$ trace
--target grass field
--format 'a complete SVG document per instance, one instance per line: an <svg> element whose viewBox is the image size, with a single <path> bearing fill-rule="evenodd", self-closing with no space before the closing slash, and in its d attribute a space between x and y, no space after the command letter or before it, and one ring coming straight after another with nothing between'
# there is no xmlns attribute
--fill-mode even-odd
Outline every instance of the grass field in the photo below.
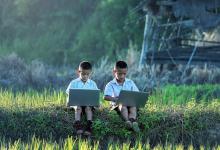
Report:
<svg viewBox="0 0 220 150"><path fill-rule="evenodd" d="M185 146L182 144L170 144L166 143L165 145L159 144L155 146L151 146L148 142L143 144L140 140L138 140L133 144L130 143L132 142L127 142L119 143L119 141L113 142L114 141L109 141L105 148L101 145L100 145L98 141L93 141L86 139L80 139L82 138L74 139L73 137L69 137L63 140L61 140L57 142L41 140L36 138L37 137L32 137L31 141L28 143L21 142L20 140L17 140L13 142L9 142L6 145L4 140L1 141L1 144L0 149L3 150L9 149L12 150L27 150L31 149L36 150L58 150L62 149L67 150L76 150L74 149L83 150L97 150L101 149L116 150L148 150L152 149L157 150L182 150L186 149L191 150L196 149L205 150L203 149L212 150L219 150L220 146L211 146L213 147L207 146L203 146L195 147L192 145Z"/></svg>
<svg viewBox="0 0 220 150"><path fill-rule="evenodd" d="M181 149L186 148L190 149L194 148L219 149L220 142L220 112L219 85L187 86L179 86L169 85L162 89L158 89L152 93L146 105L138 111L138 120L142 133L136 134L125 128L125 124L118 115L114 111L110 112L108 108L108 103L102 100L102 106L94 112L93 135L88 139L76 137L73 126L74 116L73 110L65 108L66 97L65 93L61 91L51 91L45 90L42 94L32 90L25 92L16 92L0 90L0 117L1 149L90 149L129 149L129 147L135 149L147 149L151 148L160 149Z"/></svg>

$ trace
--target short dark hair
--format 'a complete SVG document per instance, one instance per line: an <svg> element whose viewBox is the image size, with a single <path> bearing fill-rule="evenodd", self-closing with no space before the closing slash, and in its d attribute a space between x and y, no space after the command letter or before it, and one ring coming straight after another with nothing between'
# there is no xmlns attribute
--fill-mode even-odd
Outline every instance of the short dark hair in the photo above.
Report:
<svg viewBox="0 0 220 150"><path fill-rule="evenodd" d="M115 69L121 69L128 68L127 63L124 61L117 61L115 65Z"/></svg>
<svg viewBox="0 0 220 150"><path fill-rule="evenodd" d="M91 63L90 63L87 61L83 61L79 64L79 68L86 70L92 70L92 66Z"/></svg>

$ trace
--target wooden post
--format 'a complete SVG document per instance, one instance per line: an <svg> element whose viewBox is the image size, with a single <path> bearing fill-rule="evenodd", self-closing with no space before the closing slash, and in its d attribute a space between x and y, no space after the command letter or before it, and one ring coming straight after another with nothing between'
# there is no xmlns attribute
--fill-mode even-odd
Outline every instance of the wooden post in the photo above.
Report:
<svg viewBox="0 0 220 150"><path fill-rule="evenodd" d="M152 27L151 29L152 25L152 17L151 19L149 15L146 15L145 26L144 33L144 37L143 41L141 54L139 62L139 69L141 69L146 62L146 60L147 56L146 58L147 51L149 47L149 37Z"/></svg>

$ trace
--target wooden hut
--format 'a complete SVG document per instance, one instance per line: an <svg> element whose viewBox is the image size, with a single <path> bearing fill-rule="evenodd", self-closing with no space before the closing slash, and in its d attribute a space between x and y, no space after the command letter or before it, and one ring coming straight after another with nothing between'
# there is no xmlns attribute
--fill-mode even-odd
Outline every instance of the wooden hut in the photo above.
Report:
<svg viewBox="0 0 220 150"><path fill-rule="evenodd" d="M215 65L220 65L220 0L145 0L140 3L143 9L146 14L146 19L144 33L144 38L142 48L141 56L139 64L141 66L147 62L149 64L183 64L188 66L191 64L198 64L211 63Z"/></svg>

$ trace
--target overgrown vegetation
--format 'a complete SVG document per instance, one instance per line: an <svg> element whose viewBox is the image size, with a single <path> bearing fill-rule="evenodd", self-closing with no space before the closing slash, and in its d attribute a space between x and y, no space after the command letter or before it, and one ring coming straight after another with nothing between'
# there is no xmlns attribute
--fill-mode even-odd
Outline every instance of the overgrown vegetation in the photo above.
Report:
<svg viewBox="0 0 220 150"><path fill-rule="evenodd" d="M34 60L30 63L26 63L24 60L19 57L14 53L13 53L9 55L4 57L5 58L0 58L0 84L1 88L8 89L12 89L15 91L23 91L29 89L42 90L40 89L47 88L51 88L55 89L58 88L62 88L62 86L67 86L64 84L68 82L64 80L70 80L71 76L72 75L66 74L60 75L60 69L46 65L40 61L36 60ZM68 71L71 69L67 69Z"/></svg>
<svg viewBox="0 0 220 150"><path fill-rule="evenodd" d="M156 145L160 143L181 143L184 145L188 145L192 144L196 146L203 145L212 145L219 144L218 142L220 138L220 103L219 98L214 98L207 101L203 101L199 102L190 97L192 92L181 93L181 91L186 91L190 89L193 91L197 87L188 87L182 86L178 87L168 86L163 91L172 91L177 92L178 99L171 100L166 103L159 103L155 100L159 97L168 98L166 92L162 92L157 91L150 97L148 102L145 107L140 109L138 113L138 120L142 132L139 134L134 134L131 130L126 129L125 124L115 111L110 112L106 102L102 101L102 105L99 109L95 111L94 119L92 140L98 140L105 145L107 139L123 141L132 141L132 139L141 138L144 145L148 140L150 145ZM35 91L12 93L14 92L1 90L0 94L1 98L0 107L0 131L2 138L7 140L10 139L13 141L19 139L22 141L28 141L33 136L38 138L47 140L49 139L58 141L66 138L69 136L75 136L73 125L74 115L73 110L67 109L65 106L66 97L64 92L58 92L44 91L44 93L38 93ZM218 86L207 85L203 89L215 90ZM206 98L205 94L201 99ZM159 92L160 96L156 95Z"/></svg>
<svg viewBox="0 0 220 150"><path fill-rule="evenodd" d="M49 65L47 65L42 62L38 60L34 60L29 63L26 62L14 53L10 54L10 55L0 58L0 86L5 89L13 89L13 91L24 91L30 89L34 89L40 91L45 88L50 89L61 90L65 90L71 80L77 78L76 71L77 67L70 66L56 67ZM147 65L141 69L138 68L137 62L139 57L135 47L130 46L129 51L123 54L118 55L117 58L122 60L126 60L129 66L128 71L127 77L133 80L141 91L153 91L156 89L161 89L168 84L182 85L184 84L188 85L201 84L199 85L208 84L220 84L220 69L216 67L208 67L207 65L199 67L200 66L192 66L186 70L187 74L183 74L183 70L185 69L185 66L179 66L172 70L167 68L160 70L158 66L149 66ZM113 77L112 72L113 66L115 62L112 61L107 57L101 59L97 64L93 64L93 72L91 77L97 84L99 89L103 90L105 86ZM217 88L213 95L215 96L219 96ZM203 93L207 94L206 92L197 92L203 96ZM211 87L205 86L208 91ZM196 98L200 99L200 95L197 95ZM192 96L196 93L192 92ZM209 95L204 99L208 99ZM194 91L198 89L194 89ZM191 90L185 91L187 92Z"/></svg>

